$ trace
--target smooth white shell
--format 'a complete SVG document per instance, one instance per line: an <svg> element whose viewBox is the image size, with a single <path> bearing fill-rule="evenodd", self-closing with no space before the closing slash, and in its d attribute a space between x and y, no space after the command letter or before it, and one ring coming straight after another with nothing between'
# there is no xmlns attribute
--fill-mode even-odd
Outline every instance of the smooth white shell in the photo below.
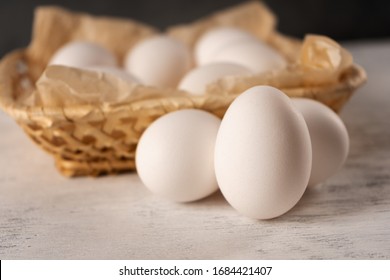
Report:
<svg viewBox="0 0 390 280"><path fill-rule="evenodd" d="M61 65L80 68L91 66L106 66L113 67L117 66L117 61L114 55L108 50L97 44L89 42L83 41L72 41L63 46L59 49L56 52L52 57L48 65Z"/></svg>
<svg viewBox="0 0 390 280"><path fill-rule="evenodd" d="M125 69L140 79L143 84L160 87L176 87L182 77L190 68L192 64L190 52L185 45L178 41L167 36L160 35L149 38L142 41L132 48L128 53L125 59Z"/></svg>
<svg viewBox="0 0 390 280"><path fill-rule="evenodd" d="M239 64L244 66L251 70L254 73L261 73L273 70L278 70L286 67L287 63L286 59L274 49L263 42L259 40L248 39L246 40L241 40L225 46L219 50L217 54L212 58L210 62L229 62Z"/></svg>
<svg viewBox="0 0 390 280"><path fill-rule="evenodd" d="M309 179L312 159L310 137L306 124L302 116L293 106L289 98L283 93L275 88L267 86L256 86L239 95L228 109L221 123L216 142L215 155L215 170L218 183L223 195L232 206L242 214L255 219L269 219L282 215L293 207L303 195Z"/></svg>
<svg viewBox="0 0 390 280"><path fill-rule="evenodd" d="M349 147L349 139L347 130L344 124L338 115L328 107L321 103L310 99L300 98L292 98L293 103L297 109L301 112L307 124L311 138L312 148L312 168L309 185L315 185L324 181L338 171L344 163L348 155Z"/></svg>
<svg viewBox="0 0 390 280"><path fill-rule="evenodd" d="M255 38L249 33L237 28L233 27L219 27L210 30L201 36L198 40L196 44L194 49L196 62L199 65L203 65L209 63L221 47L228 45L236 41Z"/></svg>
<svg viewBox="0 0 390 280"><path fill-rule="evenodd" d="M186 74L179 84L178 88L186 91L191 93L195 95L201 95L205 93L207 85L220 79L227 76L248 75L251 73L246 67L237 64L231 63L212 63L195 68Z"/></svg>
<svg viewBox="0 0 390 280"><path fill-rule="evenodd" d="M154 193L173 201L182 202L194 201L205 197L218 189L214 169L214 160L213 156L216 137L221 120L210 113L201 110L191 109L186 109L167 114L158 119L150 125L141 137L136 150L136 168L141 179L147 188Z"/></svg>

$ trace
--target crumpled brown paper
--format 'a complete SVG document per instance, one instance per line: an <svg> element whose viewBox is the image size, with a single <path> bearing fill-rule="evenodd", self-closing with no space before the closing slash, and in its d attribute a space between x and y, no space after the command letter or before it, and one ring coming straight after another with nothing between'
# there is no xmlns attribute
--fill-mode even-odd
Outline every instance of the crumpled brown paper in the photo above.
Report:
<svg viewBox="0 0 390 280"><path fill-rule="evenodd" d="M275 86L282 89L333 84L338 82L343 72L353 64L352 56L336 42L324 36L310 35L306 36L302 42L285 37L274 30L276 20L272 13L264 6L257 2L250 2L241 6L226 10L187 25L181 25L168 29L167 34L183 42L192 50L197 39L205 32L217 26L234 26L244 29L279 50L289 62L288 68L260 74L248 76L225 77L208 85L205 95L222 95L237 94L255 85L264 84ZM68 41L80 39L87 40L98 43L115 53L118 59L123 59L125 54L135 43L157 33L154 29L132 21L101 18L93 18L89 15L72 13L56 8L47 8L38 10L33 41L29 49L29 54L41 64L48 62L55 50ZM51 106L66 107L78 105L107 103L112 104L131 102L135 100L148 99L154 96L173 96L190 94L173 89L159 89L129 83L111 75L63 66L48 66L36 81L36 88L31 98L26 99L30 104L32 99L35 106Z"/></svg>
<svg viewBox="0 0 390 280"><path fill-rule="evenodd" d="M34 93L38 96L36 102L51 106L62 106L65 104L69 106L87 103L108 103L125 102L134 90L136 84L127 82L112 75L106 74L102 72L93 72L75 68L54 65L48 67L44 72L36 84L37 91Z"/></svg>
<svg viewBox="0 0 390 280"><path fill-rule="evenodd" d="M117 105L147 98L166 97L171 95L176 96L183 93L179 92L173 93L168 89L164 90L158 90L154 88L140 85L126 81L115 76L106 73L86 70L58 65L52 65L47 68L36 83L35 100L35 104L42 104L46 106L72 106L84 104L100 104Z"/></svg>
<svg viewBox="0 0 390 280"><path fill-rule="evenodd" d="M304 40L303 44L301 48L298 63L305 76L305 80L309 83L311 82L317 84L336 83L342 72L353 64L353 59L350 53L333 40L325 36L311 35L307 35Z"/></svg>

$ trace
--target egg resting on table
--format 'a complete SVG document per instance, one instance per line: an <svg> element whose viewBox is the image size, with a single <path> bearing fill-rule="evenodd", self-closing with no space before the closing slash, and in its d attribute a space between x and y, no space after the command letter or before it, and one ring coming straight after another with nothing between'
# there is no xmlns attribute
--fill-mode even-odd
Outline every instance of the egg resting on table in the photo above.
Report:
<svg viewBox="0 0 390 280"><path fill-rule="evenodd" d="M215 140L220 123L220 119L213 115L205 111L194 109L186 109L169 113L159 118L148 127L142 135L137 146L136 155L136 165L137 171L144 185L153 193L170 200L178 202L185 202L197 200L205 197L218 190L214 169L214 155Z"/></svg>
<svg viewBox="0 0 390 280"><path fill-rule="evenodd" d="M312 168L309 185L315 185L324 181L338 171L344 163L348 155L349 147L349 138L347 130L344 124L338 115L328 107L317 101L305 98L292 98L293 104L302 114L305 120L309 130L312 146Z"/></svg>
<svg viewBox="0 0 390 280"><path fill-rule="evenodd" d="M301 114L296 110L291 101L284 93L277 89L269 86L257 86L247 90L236 98L228 109L221 123L215 146L215 172L220 189L226 199L237 211L246 216L257 219L271 219L286 213L300 200L306 188L310 176L312 155L310 137L306 124Z"/></svg>

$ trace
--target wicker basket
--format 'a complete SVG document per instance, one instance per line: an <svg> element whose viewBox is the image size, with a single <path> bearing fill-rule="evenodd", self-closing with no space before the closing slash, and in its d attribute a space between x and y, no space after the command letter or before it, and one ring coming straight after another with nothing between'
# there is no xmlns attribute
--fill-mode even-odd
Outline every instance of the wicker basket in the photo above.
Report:
<svg viewBox="0 0 390 280"><path fill-rule="evenodd" d="M127 102L115 104L83 104L68 106L35 106L26 104L25 100L38 91L35 83L41 77L52 54L65 42L77 39L83 39L99 43L112 50L121 60L129 48L138 41L156 33L153 28L133 21L97 17L69 12L55 7L43 7L37 9L34 26L33 40L28 48L15 51L5 56L0 63L0 107L14 118L35 143L55 157L57 167L62 174L69 176L109 174L134 170L135 149L140 136L150 123L168 112L186 108L198 108L222 117L228 106L240 92L256 84L267 84L277 86L290 96L311 98L321 101L338 112L352 94L366 79L364 70L353 63L338 73L336 79L323 79L310 76L319 74L312 71L302 72L302 66L292 66L284 72L272 73L251 77L224 79L208 86L205 96L194 96L172 89L156 89L140 86L135 89L140 97ZM302 42L283 36L274 30L275 19L268 9L258 2L249 2L229 10L223 11L189 25L174 27L167 32L192 47L199 36L209 28L220 25L232 25L244 28L265 40L283 53L289 61L296 61L302 49Z"/></svg>

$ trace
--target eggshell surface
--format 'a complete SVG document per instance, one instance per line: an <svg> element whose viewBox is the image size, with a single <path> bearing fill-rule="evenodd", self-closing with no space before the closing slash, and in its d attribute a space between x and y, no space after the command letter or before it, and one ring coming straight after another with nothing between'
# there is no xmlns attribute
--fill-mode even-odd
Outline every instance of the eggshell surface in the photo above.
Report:
<svg viewBox="0 0 390 280"><path fill-rule="evenodd" d="M347 130L344 124L338 115L328 107L317 101L304 98L292 98L293 103L298 110L302 113L308 127L311 139L312 147L312 168L309 185L315 185L324 181L338 171L344 163L348 155L349 147L349 139Z"/></svg>
<svg viewBox="0 0 390 280"><path fill-rule="evenodd" d="M160 35L149 38L142 41L133 47L128 53L125 59L125 69L140 79L142 83L150 86L165 87L176 87L181 78L189 70L192 65L192 60L191 55L187 47L180 42L167 36Z"/></svg>
<svg viewBox="0 0 390 280"><path fill-rule="evenodd" d="M186 91L191 93L195 95L201 95L205 93L207 85L220 79L227 76L231 76L248 75L252 73L245 67L237 64L231 63L214 63L205 65L195 68L186 74L179 84L178 88Z"/></svg>
<svg viewBox="0 0 390 280"><path fill-rule="evenodd" d="M246 216L257 219L269 219L282 215L293 207L303 195L309 179L312 159L310 137L306 124L302 116L293 106L289 98L283 93L275 88L267 86L256 86L246 91L236 98L228 109L223 119L217 136L215 152L215 170L218 183L225 198L237 211Z"/></svg>
<svg viewBox="0 0 390 280"><path fill-rule="evenodd" d="M286 67L287 63L286 59L279 53L274 49L263 42L259 40L248 39L246 40L241 40L225 46L219 50L217 54L212 58L210 62L229 62L238 64L242 65L246 67L254 73L261 73L273 70L278 70Z"/></svg>
<svg viewBox="0 0 390 280"><path fill-rule="evenodd" d="M220 119L209 113L201 110L191 109L187 109L169 113L161 117L151 124L142 135L138 144L136 152L136 167L139 175L142 181L149 190L154 193L173 201L182 202L194 201L205 197L218 189L214 169L214 160L213 156L216 137L220 123Z"/></svg>
<svg viewBox="0 0 390 280"><path fill-rule="evenodd" d="M117 66L117 61L114 55L108 50L97 44L91 42L81 41L73 41L66 44L56 51L56 52L52 57L48 65L61 65L80 68L91 66L108 66L113 67Z"/></svg>
<svg viewBox="0 0 390 280"><path fill-rule="evenodd" d="M218 27L210 30L203 34L198 40L195 46L195 57L197 65L203 65L209 63L221 47L228 45L234 42L246 39L255 39L255 37L249 33L237 28L233 27Z"/></svg>

